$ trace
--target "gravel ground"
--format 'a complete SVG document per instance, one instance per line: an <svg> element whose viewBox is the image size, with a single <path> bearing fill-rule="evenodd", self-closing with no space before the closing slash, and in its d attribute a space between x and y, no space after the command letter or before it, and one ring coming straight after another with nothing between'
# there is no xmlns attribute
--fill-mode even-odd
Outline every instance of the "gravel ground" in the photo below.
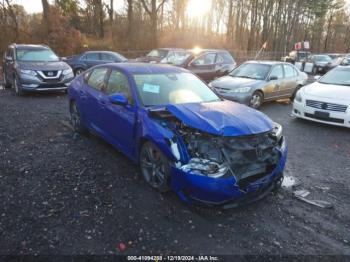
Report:
<svg viewBox="0 0 350 262"><path fill-rule="evenodd" d="M172 192L162 195L150 189L140 177L138 168L125 157L102 140L92 135L84 136L74 135L68 124L67 98L65 94L42 94L14 97L9 90L0 90L0 254L149 254L208 254L255 254L273 255L300 254L350 254L350 130L294 119L290 116L291 104L284 102L269 103L261 109L273 119L282 124L289 144L289 157L285 174L300 181L299 187L311 191L309 198L327 201L333 205L333 209L324 209L303 202L293 197L292 188L284 188L278 193L249 206L231 210L222 210L184 205ZM118 248L119 243L124 243L127 247L122 253Z"/></svg>

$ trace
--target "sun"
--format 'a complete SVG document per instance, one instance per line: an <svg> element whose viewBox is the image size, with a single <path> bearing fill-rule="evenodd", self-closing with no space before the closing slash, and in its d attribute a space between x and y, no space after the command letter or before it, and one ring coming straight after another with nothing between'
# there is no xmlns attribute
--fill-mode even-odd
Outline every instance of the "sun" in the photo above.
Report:
<svg viewBox="0 0 350 262"><path fill-rule="evenodd" d="M205 15L210 11L212 4L212 0L189 0L186 11L188 16L194 18L199 18Z"/></svg>

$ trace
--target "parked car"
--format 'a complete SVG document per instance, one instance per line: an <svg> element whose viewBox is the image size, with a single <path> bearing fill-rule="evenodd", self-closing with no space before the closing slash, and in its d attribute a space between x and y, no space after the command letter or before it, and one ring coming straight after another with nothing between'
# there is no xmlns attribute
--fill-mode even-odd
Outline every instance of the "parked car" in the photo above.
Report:
<svg viewBox="0 0 350 262"><path fill-rule="evenodd" d="M37 91L41 91L66 90L70 83L74 77L71 67L66 63L60 60L58 56L47 46L43 45L37 45L12 44L8 48L4 56L3 67L3 77L6 88L7 87L13 86L16 94L21 95L26 92Z"/></svg>
<svg viewBox="0 0 350 262"><path fill-rule="evenodd" d="M254 108L259 108L263 102L285 98L289 98L293 99L296 92L299 88L305 84L308 78L306 74L298 70L296 67L289 63L273 61L248 61L234 70L228 75L212 81L209 85L211 87L221 96L226 99L242 103Z"/></svg>
<svg viewBox="0 0 350 262"><path fill-rule="evenodd" d="M184 51L184 49L174 48L159 48L151 51L145 56L137 58L136 57L136 62L153 63L158 63L163 59L167 57L172 51Z"/></svg>
<svg viewBox="0 0 350 262"><path fill-rule="evenodd" d="M211 205L222 205L229 207L260 199L273 189L280 188L287 155L287 147L280 125L271 121L267 116L260 112L230 101L220 99L206 84L191 73L181 68L167 65L130 63L98 65L74 79L68 91L72 124L77 133L90 130L104 139L140 165L141 173L147 183L152 187L162 192L172 189L183 200L189 203L201 202Z"/></svg>
<svg viewBox="0 0 350 262"><path fill-rule="evenodd" d="M73 70L75 75L79 75L80 74L86 70L94 66L107 63L113 63L126 62L127 58L116 52L106 51L88 51L81 54L69 57L68 57L64 60L71 66Z"/></svg>
<svg viewBox="0 0 350 262"><path fill-rule="evenodd" d="M293 105L293 115L297 117L313 121L340 126L350 127L350 66L338 66L326 74L317 81L300 89L297 93Z"/></svg>
<svg viewBox="0 0 350 262"><path fill-rule="evenodd" d="M166 63L171 64L188 69L195 74L205 81L208 82L216 78L220 77L229 73L236 67L236 63L232 56L229 52L225 50L209 49L202 49L200 50L178 51L173 51L172 54L162 60L161 59L161 63Z"/></svg>
<svg viewBox="0 0 350 262"><path fill-rule="evenodd" d="M345 57L341 60L340 65L341 65L345 66L350 65L350 56L347 56Z"/></svg>
<svg viewBox="0 0 350 262"><path fill-rule="evenodd" d="M294 64L297 62L305 62L311 54L309 51L294 50L290 52L289 55L283 58L282 57L282 61L287 62Z"/></svg>
<svg viewBox="0 0 350 262"><path fill-rule="evenodd" d="M344 57L344 54L336 53L327 53L323 55L328 55L333 60L337 58Z"/></svg>
<svg viewBox="0 0 350 262"><path fill-rule="evenodd" d="M315 75L319 73L324 73L328 72L331 68L332 63L332 59L331 57L327 55L320 54L318 55L313 55L308 58L307 63L312 63L312 74Z"/></svg>

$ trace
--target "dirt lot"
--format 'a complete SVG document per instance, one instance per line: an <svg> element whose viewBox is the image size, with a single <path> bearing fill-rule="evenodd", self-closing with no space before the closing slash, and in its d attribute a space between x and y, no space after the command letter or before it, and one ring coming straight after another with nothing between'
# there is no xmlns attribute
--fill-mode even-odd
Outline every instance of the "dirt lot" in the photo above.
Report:
<svg viewBox="0 0 350 262"><path fill-rule="evenodd" d="M30 95L23 97L14 97L9 90L0 90L0 254L121 254L117 247L119 243L125 243L127 248L122 254L255 254L350 254L350 130L297 120L290 117L291 105L285 102L267 104L261 109L273 119L283 124L290 151L285 174L300 180L300 187L311 191L310 199L325 200L333 205L332 209L319 208L296 199L292 194L292 188L284 188L278 194L268 196L265 200L243 208L226 211L215 209L186 206L172 193L162 195L149 188L138 175L139 171L128 159L97 137L75 135L66 124L68 120L67 97L63 94Z"/></svg>

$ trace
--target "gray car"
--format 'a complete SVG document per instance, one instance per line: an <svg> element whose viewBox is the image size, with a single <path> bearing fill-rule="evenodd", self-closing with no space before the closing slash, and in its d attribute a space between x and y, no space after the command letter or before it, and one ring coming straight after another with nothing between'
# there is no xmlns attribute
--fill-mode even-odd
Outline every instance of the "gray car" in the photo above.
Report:
<svg viewBox="0 0 350 262"><path fill-rule="evenodd" d="M290 98L293 100L297 90L307 82L307 75L296 68L296 67L289 63L272 61L248 61L232 71L229 75L216 79L209 84L217 93L217 94L226 99L242 103L258 109L264 101L271 101L286 98Z"/></svg>

